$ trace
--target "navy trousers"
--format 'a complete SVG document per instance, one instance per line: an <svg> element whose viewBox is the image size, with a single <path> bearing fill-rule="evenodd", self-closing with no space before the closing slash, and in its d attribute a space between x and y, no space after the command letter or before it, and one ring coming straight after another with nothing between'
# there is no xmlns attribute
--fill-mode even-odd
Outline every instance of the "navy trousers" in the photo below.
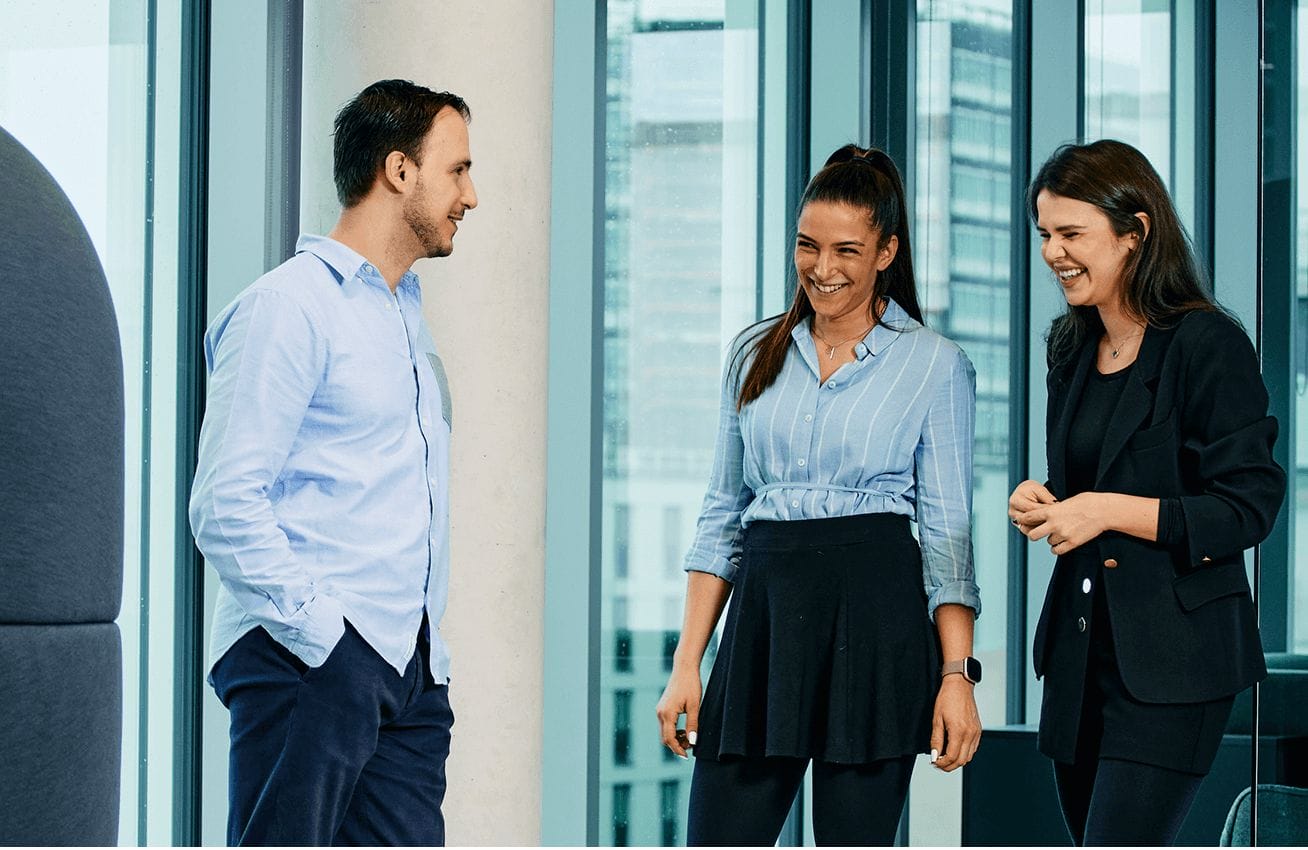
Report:
<svg viewBox="0 0 1308 850"><path fill-rule="evenodd" d="M229 845L444 845L444 823L440 808L446 788L445 766L453 721L445 683L436 684L429 673L427 623L423 621L416 653L401 677L349 626L323 666L310 668L258 627L242 637L215 666L211 676L217 694L231 713L228 840Z"/></svg>

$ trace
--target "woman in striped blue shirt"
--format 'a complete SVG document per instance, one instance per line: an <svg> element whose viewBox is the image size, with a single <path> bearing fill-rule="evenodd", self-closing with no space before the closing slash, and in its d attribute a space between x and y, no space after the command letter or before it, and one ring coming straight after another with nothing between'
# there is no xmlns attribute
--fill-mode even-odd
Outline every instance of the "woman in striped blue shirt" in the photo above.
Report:
<svg viewBox="0 0 1308 850"><path fill-rule="evenodd" d="M672 673L658 709L664 743L679 756L696 753L687 836L690 844L774 844L809 762L813 764L814 837L822 844L892 844L916 755L929 749L937 767L951 771L969 762L979 742L980 724L972 691L981 669L971 656L974 618L980 607L972 563L970 517L975 372L959 347L923 326L915 288L902 181L886 153L848 145L836 151L810 182L802 199L793 256L799 284L790 311L747 328L732 345L725 372L714 469L686 566L689 576L684 622ZM728 597L732 602L708 688L701 691L700 663Z"/></svg>

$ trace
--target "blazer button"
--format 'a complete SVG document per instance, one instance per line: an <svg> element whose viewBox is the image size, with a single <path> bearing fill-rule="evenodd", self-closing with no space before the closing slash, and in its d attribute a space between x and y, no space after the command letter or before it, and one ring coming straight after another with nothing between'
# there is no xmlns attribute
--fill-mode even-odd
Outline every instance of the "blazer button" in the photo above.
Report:
<svg viewBox="0 0 1308 850"><path fill-rule="evenodd" d="M1107 568L1115 568L1118 566L1118 562L1114 559L1110 558L1103 561L1103 566Z"/></svg>
<svg viewBox="0 0 1308 850"><path fill-rule="evenodd" d="M1087 627L1087 623L1084 617L1078 617L1077 623L1079 632L1085 632Z"/></svg>

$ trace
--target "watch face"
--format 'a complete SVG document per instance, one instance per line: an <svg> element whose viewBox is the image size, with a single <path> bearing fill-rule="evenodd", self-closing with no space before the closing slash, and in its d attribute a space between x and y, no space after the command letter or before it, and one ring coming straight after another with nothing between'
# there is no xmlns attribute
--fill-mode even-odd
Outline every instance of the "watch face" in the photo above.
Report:
<svg viewBox="0 0 1308 850"><path fill-rule="evenodd" d="M967 657L964 661L964 672L965 678L974 683L980 683L982 678L982 667L980 661L973 657Z"/></svg>

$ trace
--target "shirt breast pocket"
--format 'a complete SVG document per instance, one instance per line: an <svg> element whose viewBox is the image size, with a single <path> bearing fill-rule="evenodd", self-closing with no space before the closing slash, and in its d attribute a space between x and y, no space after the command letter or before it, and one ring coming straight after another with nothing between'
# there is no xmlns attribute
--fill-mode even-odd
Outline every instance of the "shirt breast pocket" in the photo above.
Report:
<svg viewBox="0 0 1308 850"><path fill-rule="evenodd" d="M441 359L435 352L427 352L426 357L432 369L440 395L441 413L447 426L452 432L452 402L447 375Z"/></svg>

